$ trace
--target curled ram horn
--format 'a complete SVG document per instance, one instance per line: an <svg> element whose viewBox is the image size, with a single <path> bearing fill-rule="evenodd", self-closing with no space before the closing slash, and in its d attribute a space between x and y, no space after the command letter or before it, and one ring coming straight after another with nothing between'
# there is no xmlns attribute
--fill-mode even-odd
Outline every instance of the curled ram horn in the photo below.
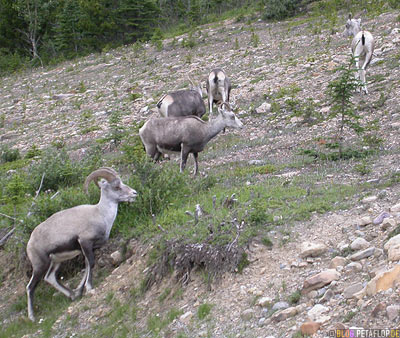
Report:
<svg viewBox="0 0 400 338"><path fill-rule="evenodd" d="M110 182L116 179L120 179L118 174L114 169L107 167L103 167L94 171L90 174L88 176L85 181L84 186L84 190L87 195L88 191L88 187L92 180L94 181L97 187L99 187L98 182L99 179L102 178L106 179L109 183Z"/></svg>

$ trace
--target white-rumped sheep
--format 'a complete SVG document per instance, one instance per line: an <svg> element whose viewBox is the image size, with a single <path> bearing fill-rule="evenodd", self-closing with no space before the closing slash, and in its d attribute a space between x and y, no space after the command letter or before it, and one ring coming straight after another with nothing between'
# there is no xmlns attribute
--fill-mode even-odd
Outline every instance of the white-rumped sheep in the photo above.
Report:
<svg viewBox="0 0 400 338"><path fill-rule="evenodd" d="M200 86L195 86L191 89L187 90L182 90L169 93L165 95L158 101L157 106L159 114L164 117L172 117L193 115L197 116L201 118L206 112L206 108L202 96L202 91Z"/></svg>
<svg viewBox="0 0 400 338"><path fill-rule="evenodd" d="M361 19L353 19L350 13L343 34L346 36L354 36L351 45L352 53L356 60L356 66L359 71L356 77L361 80L364 92L368 94L367 86L366 81L366 69L370 63L373 55L374 49L374 39L371 33L365 30L361 30Z"/></svg>
<svg viewBox="0 0 400 338"><path fill-rule="evenodd" d="M229 103L231 87L231 83L229 78L228 78L223 70L219 68L212 70L209 75L206 82L206 88L208 96L209 109L209 113L212 114L212 108L214 103L217 104L220 102L225 102Z"/></svg>

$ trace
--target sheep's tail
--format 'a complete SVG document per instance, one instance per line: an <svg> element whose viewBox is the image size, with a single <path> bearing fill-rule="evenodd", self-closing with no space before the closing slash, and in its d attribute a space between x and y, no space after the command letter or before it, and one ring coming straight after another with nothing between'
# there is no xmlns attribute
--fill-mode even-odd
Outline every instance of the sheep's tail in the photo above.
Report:
<svg viewBox="0 0 400 338"><path fill-rule="evenodd" d="M365 37L363 32L362 34L361 40L363 47L365 44Z"/></svg>
<svg viewBox="0 0 400 338"><path fill-rule="evenodd" d="M217 73L216 75L214 72L214 77L213 82L216 84L218 81Z"/></svg>

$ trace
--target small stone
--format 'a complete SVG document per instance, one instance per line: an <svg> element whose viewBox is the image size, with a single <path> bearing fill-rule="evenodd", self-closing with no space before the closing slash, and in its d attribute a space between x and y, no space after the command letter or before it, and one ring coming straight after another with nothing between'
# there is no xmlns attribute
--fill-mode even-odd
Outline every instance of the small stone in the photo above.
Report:
<svg viewBox="0 0 400 338"><path fill-rule="evenodd" d="M280 311L276 313L272 316L272 320L276 322L280 322L294 316L298 313L298 311L296 307L291 307Z"/></svg>
<svg viewBox="0 0 400 338"><path fill-rule="evenodd" d="M319 303L323 303L327 302L334 297L334 292L330 289L328 290L327 290L323 296L319 301Z"/></svg>
<svg viewBox="0 0 400 338"><path fill-rule="evenodd" d="M375 247L370 247L370 248L357 252L349 257L349 259L353 261L357 261L362 259L367 258L373 255L375 250Z"/></svg>
<svg viewBox="0 0 400 338"><path fill-rule="evenodd" d="M385 305L384 303L381 303L377 304L371 313L371 314L373 317L377 317L379 313L385 309Z"/></svg>
<svg viewBox="0 0 400 338"><path fill-rule="evenodd" d="M287 309L289 306L290 305L286 302L282 301L275 303L272 308L273 311L281 310L283 309Z"/></svg>
<svg viewBox="0 0 400 338"><path fill-rule="evenodd" d="M395 261L400 260L400 234L393 237L384 245L384 249L388 252L388 259L391 261Z"/></svg>
<svg viewBox="0 0 400 338"><path fill-rule="evenodd" d="M307 295L308 300L309 299L313 299L318 297L318 291L314 290L310 291Z"/></svg>
<svg viewBox="0 0 400 338"><path fill-rule="evenodd" d="M343 293L343 297L346 299L348 299L353 298L354 294L355 294L362 290L363 288L363 287L362 283L358 283L351 285L346 288Z"/></svg>
<svg viewBox="0 0 400 338"><path fill-rule="evenodd" d="M390 228L395 228L397 225L397 223L395 219L393 218L385 218L382 223L381 228L384 231Z"/></svg>
<svg viewBox="0 0 400 338"><path fill-rule="evenodd" d="M375 201L379 198L376 196L369 196L364 198L360 201L365 204L370 203L376 202Z"/></svg>
<svg viewBox="0 0 400 338"><path fill-rule="evenodd" d="M304 258L311 257L316 257L321 255L327 251L327 248L325 244L319 243L303 242L300 247L300 257Z"/></svg>
<svg viewBox="0 0 400 338"><path fill-rule="evenodd" d="M312 290L318 289L330 283L334 280L338 280L340 277L340 273L333 269L329 269L310 277L304 281L302 293L305 294L309 293Z"/></svg>
<svg viewBox="0 0 400 338"><path fill-rule="evenodd" d="M307 322L302 324L300 328L302 334L305 335L310 336L316 333L319 329L321 324L316 322L312 322Z"/></svg>
<svg viewBox="0 0 400 338"><path fill-rule="evenodd" d="M331 260L329 268L335 269L339 266L344 266L346 264L347 260L345 257L337 256Z"/></svg>
<svg viewBox="0 0 400 338"><path fill-rule="evenodd" d="M191 311L187 311L187 312L180 316L179 319L182 322L186 324L188 324L193 316L193 313Z"/></svg>
<svg viewBox="0 0 400 338"><path fill-rule="evenodd" d="M356 272L358 272L362 270L362 266L361 263L357 262L353 262L349 263L346 267L346 270Z"/></svg>
<svg viewBox="0 0 400 338"><path fill-rule="evenodd" d="M393 212L400 212L400 203L398 204L397 204L391 207L390 210Z"/></svg>
<svg viewBox="0 0 400 338"><path fill-rule="evenodd" d="M117 265L121 264L123 260L123 256L121 252L118 250L114 252L110 255L110 256L112 260L113 265Z"/></svg>
<svg viewBox="0 0 400 338"><path fill-rule="evenodd" d="M248 163L249 165L253 165L260 166L265 164L265 161L261 160L252 160L248 161Z"/></svg>
<svg viewBox="0 0 400 338"><path fill-rule="evenodd" d="M255 314L255 310L251 309L247 309L245 310L241 313L241 317L243 320L247 320L247 321L253 318Z"/></svg>
<svg viewBox="0 0 400 338"><path fill-rule="evenodd" d="M258 326L262 327L264 324L266 320L266 319L267 318L264 317L260 318L260 319L258 323Z"/></svg>
<svg viewBox="0 0 400 338"><path fill-rule="evenodd" d="M258 298L257 305L258 305L262 307L266 307L268 305L272 303L272 299L269 297L263 297L259 299Z"/></svg>
<svg viewBox="0 0 400 338"><path fill-rule="evenodd" d="M320 320L324 313L329 312L329 308L324 306L321 304L317 304L307 312L308 317L311 321L315 321L320 322Z"/></svg>
<svg viewBox="0 0 400 338"><path fill-rule="evenodd" d="M375 225L378 225L382 223L385 218L390 217L390 214L386 212L382 212L381 214L376 217L373 221L374 226Z"/></svg>
<svg viewBox="0 0 400 338"><path fill-rule="evenodd" d="M389 320L393 321L394 320L398 317L400 309L400 306L398 305L389 305L386 309L387 316Z"/></svg>
<svg viewBox="0 0 400 338"><path fill-rule="evenodd" d="M259 107L255 109L256 113L261 114L266 113L271 111L271 104L270 104L266 102L265 102L263 103L259 106Z"/></svg>
<svg viewBox="0 0 400 338"><path fill-rule="evenodd" d="M360 238L356 238L350 245L350 248L354 251L356 251L368 248L370 244L369 243L368 241L363 238L359 237Z"/></svg>
<svg viewBox="0 0 400 338"><path fill-rule="evenodd" d="M364 226L368 225L372 223L372 220L370 216L365 216L361 218L358 223L359 226Z"/></svg>

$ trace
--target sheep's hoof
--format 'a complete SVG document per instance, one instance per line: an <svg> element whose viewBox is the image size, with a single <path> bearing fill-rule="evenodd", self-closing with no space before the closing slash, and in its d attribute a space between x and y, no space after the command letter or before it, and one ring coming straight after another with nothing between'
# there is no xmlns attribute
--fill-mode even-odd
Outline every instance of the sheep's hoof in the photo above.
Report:
<svg viewBox="0 0 400 338"><path fill-rule="evenodd" d="M74 300L82 297L83 293L83 288L79 288L81 289L76 289L74 290L72 295L71 296L71 300Z"/></svg>

